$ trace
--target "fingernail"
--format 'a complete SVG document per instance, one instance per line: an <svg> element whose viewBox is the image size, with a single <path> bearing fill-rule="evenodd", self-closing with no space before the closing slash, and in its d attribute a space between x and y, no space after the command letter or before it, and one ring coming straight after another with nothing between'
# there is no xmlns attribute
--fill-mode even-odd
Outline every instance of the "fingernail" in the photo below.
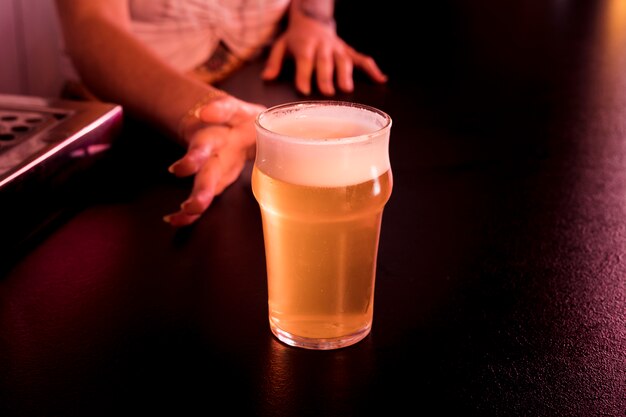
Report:
<svg viewBox="0 0 626 417"><path fill-rule="evenodd" d="M188 211L188 209L190 209L192 205L192 202L189 200L187 200L182 203L181 204L180 206L183 211Z"/></svg>
<svg viewBox="0 0 626 417"><path fill-rule="evenodd" d="M175 170L179 163L177 162L174 163L168 167L168 172L172 173L172 175L175 171Z"/></svg>
<svg viewBox="0 0 626 417"><path fill-rule="evenodd" d="M167 215L163 216L163 221L169 224L171 224L171 215Z"/></svg>
<svg viewBox="0 0 626 417"><path fill-rule="evenodd" d="M181 204L180 206L182 211L188 214L198 214L202 212L202 210L201 203L195 199L190 198L182 203Z"/></svg>

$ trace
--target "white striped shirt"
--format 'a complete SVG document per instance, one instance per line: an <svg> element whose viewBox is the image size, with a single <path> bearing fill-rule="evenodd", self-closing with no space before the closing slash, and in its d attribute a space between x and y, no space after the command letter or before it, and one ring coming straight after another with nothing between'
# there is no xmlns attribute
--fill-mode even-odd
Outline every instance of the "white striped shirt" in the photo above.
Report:
<svg viewBox="0 0 626 417"><path fill-rule="evenodd" d="M206 61L221 42L238 58L247 59L252 57L268 44L275 34L279 22L286 12L290 0L129 0L130 11L133 33L158 55L175 68L185 72L192 70Z"/></svg>

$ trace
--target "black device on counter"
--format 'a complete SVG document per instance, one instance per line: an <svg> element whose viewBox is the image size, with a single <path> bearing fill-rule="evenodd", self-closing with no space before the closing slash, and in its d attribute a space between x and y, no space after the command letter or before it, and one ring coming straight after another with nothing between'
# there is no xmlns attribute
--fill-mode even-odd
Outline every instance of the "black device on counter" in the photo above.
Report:
<svg viewBox="0 0 626 417"><path fill-rule="evenodd" d="M8 257L69 208L68 193L81 192L69 185L80 180L93 164L106 154L121 129L123 112L120 105L94 101L79 101L51 98L0 94L0 251L0 260Z"/></svg>

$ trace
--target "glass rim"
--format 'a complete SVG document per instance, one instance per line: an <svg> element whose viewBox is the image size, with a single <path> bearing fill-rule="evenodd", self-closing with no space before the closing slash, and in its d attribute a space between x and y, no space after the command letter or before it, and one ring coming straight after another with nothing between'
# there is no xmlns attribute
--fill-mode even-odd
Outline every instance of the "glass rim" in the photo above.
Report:
<svg viewBox="0 0 626 417"><path fill-rule="evenodd" d="M255 126L260 130L277 138L282 138L294 142L305 142L310 145L317 144L326 144L337 143L356 142L378 135L385 130L389 130L392 124L392 119L386 112L373 106L361 103L348 101L324 99L315 99L313 100L302 100L283 103L271 106L260 112L255 118ZM262 119L272 113L291 108L296 109L306 108L320 105L330 107L340 107L364 110L381 118L383 122L381 126L366 133L333 139L323 138L316 138L321 140L310 140L315 138L303 138L296 136L282 134L269 129L262 124Z"/></svg>

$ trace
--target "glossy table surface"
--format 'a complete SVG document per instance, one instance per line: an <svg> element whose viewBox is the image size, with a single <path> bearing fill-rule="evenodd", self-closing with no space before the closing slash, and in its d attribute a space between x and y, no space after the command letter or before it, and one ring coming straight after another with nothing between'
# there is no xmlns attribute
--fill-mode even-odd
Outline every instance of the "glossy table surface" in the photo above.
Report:
<svg viewBox="0 0 626 417"><path fill-rule="evenodd" d="M626 3L619 1L449 1L426 5L380 9L368 0L358 12L345 2L338 4L339 29L352 44L377 58L390 77L388 85L372 85L360 75L355 92L337 98L373 105L389 113L393 120L390 149L394 181L393 193L384 213L377 272L374 325L371 334L357 345L334 351L305 351L279 343L269 332L263 242L259 211L250 189L250 165L236 183L224 192L195 226L176 231L161 220L187 197L192 182L171 177L166 168L183 152L144 126L130 122L113 150L66 202L71 212L10 263L0 282L0 416L15 416L212 415L275 416L453 415L462 416L623 416L626 411ZM269 105L303 98L295 94L287 77L266 85L257 77L263 64L255 62L222 86L240 97ZM366 18L383 22L385 30L372 30Z"/></svg>

